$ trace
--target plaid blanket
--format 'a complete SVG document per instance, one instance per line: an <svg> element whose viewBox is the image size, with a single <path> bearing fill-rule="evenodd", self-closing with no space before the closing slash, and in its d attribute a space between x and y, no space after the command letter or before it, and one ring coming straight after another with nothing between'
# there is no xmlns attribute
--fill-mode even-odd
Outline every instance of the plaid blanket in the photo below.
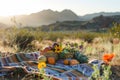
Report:
<svg viewBox="0 0 120 80"><path fill-rule="evenodd" d="M38 68L37 67L38 64L37 60L40 55L40 53L38 52L31 52L33 53L29 53L23 54L24 53L19 54L15 54L11 56L7 57L4 57L0 58L0 74L1 72L0 76L6 75L6 73L4 72L12 71L18 68L22 68L26 73L38 72ZM89 64L80 64L71 66L62 64L58 62L59 63L57 63L54 65L47 64L47 67L45 69L46 74L51 76L59 78L63 80L88 80L88 79L92 74L94 70L93 70L91 65Z"/></svg>
<svg viewBox="0 0 120 80"><path fill-rule="evenodd" d="M54 76L62 79L63 80L80 80L85 79L83 80L88 80L88 77L90 77L93 71L93 68L92 70L91 65L85 64L80 64L72 66L65 65L57 63L58 64L52 65L47 64L47 68L44 70L46 70L46 74Z"/></svg>
<svg viewBox="0 0 120 80"><path fill-rule="evenodd" d="M38 58L40 54L39 52L34 52L30 53L24 53L18 54L14 54L8 57L1 57L0 59L0 63L1 67L6 66L12 66L12 64L15 65L13 64L23 62L27 61L25 62L30 61L37 61Z"/></svg>
<svg viewBox="0 0 120 80"><path fill-rule="evenodd" d="M27 73L31 72L29 71L30 69L38 64L37 62L38 58L40 55L40 53L38 52L34 52L30 53L26 53L14 54L8 57L1 57L0 60L0 76L2 76L4 72L4 75L7 75L5 73L12 71L18 68L23 68L23 70Z"/></svg>

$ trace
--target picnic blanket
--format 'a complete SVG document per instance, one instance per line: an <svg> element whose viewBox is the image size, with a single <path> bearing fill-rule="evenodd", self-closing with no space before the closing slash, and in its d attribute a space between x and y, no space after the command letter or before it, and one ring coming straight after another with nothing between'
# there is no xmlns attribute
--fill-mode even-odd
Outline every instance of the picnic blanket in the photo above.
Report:
<svg viewBox="0 0 120 80"><path fill-rule="evenodd" d="M6 57L1 57L0 60L0 76L7 75L7 73L15 70L16 69L21 68L25 71L24 72L28 73L32 72L33 68L31 67L37 66L38 63L37 62L39 55L40 57L40 52L32 52L30 53L24 53L14 54L10 56Z"/></svg>
<svg viewBox="0 0 120 80"><path fill-rule="evenodd" d="M88 80L88 77L90 77L93 71L93 68L92 70L91 65L85 64L80 64L71 66L67 65L65 65L57 63L58 64L52 65L47 64L47 68L44 70L46 70L46 74L48 74L62 79L63 80Z"/></svg>
<svg viewBox="0 0 120 80"><path fill-rule="evenodd" d="M15 54L8 57L1 57L0 60L0 74L1 72L0 76L7 75L8 70L9 71L12 71L18 68L21 68L27 73L37 72L38 71L37 64L38 66L38 62L37 62L39 55L40 57L40 52L33 52L31 53L25 53ZM88 80L88 79L92 74L94 70L93 70L91 65L89 64L81 64L70 66L71 65L66 65L59 63L59 61L54 65L47 64L47 67L45 69L46 74L51 76L59 78L63 80ZM90 62L93 64L94 62L95 61ZM96 62L95 63L96 65Z"/></svg>
<svg viewBox="0 0 120 80"><path fill-rule="evenodd" d="M1 67L4 66L10 66L14 65L14 63L26 62L24 61L28 62L26 61L37 61L38 58L40 54L39 52L33 52L31 53L26 53L14 54L8 57L1 57L0 59L0 63Z"/></svg>
<svg viewBox="0 0 120 80"><path fill-rule="evenodd" d="M58 62L58 63L57 63L54 65L47 64L47 68L44 70L46 70L46 74L48 74L62 79L63 80L89 80L89 79L94 71L92 67L94 64L97 65L98 65L98 69L100 69L100 67L103 62L103 61L95 59L93 60L88 63L74 65L70 66L71 65L66 65L59 63L59 60Z"/></svg>

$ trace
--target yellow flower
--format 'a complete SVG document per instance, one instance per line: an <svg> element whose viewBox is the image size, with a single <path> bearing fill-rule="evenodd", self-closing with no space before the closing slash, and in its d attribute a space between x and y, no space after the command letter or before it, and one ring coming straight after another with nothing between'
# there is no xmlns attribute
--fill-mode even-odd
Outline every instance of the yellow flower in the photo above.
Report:
<svg viewBox="0 0 120 80"><path fill-rule="evenodd" d="M46 63L45 62L41 62L39 63L38 64L38 69L45 68L46 67Z"/></svg>
<svg viewBox="0 0 120 80"><path fill-rule="evenodd" d="M58 53L62 52L62 47L60 46L55 46L55 52Z"/></svg>

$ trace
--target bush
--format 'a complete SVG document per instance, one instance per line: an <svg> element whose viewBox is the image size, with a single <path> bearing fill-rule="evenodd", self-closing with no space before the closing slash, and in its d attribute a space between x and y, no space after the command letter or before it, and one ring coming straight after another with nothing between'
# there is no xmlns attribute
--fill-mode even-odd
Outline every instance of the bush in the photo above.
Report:
<svg viewBox="0 0 120 80"><path fill-rule="evenodd" d="M88 32L90 33L82 33L82 34L81 38L88 42L89 43L91 43L95 37L101 36L100 35L96 33L92 33Z"/></svg>
<svg viewBox="0 0 120 80"><path fill-rule="evenodd" d="M8 28L4 30L1 30L0 34L1 40L6 40L8 41L11 46L12 44L11 48L14 44L16 46L17 44L17 49L16 51L28 49L29 49L30 51L33 46L31 45L31 41L36 40L40 42L44 40L51 40L56 42L58 38L59 39L62 41L64 39L82 39L90 43L95 37L103 37L107 38L109 37L107 33L101 33L81 31L58 31L44 32L37 28L33 29L33 28L28 29L30 28L20 28L14 27L12 28ZM7 35L2 35L5 34Z"/></svg>
<svg viewBox="0 0 120 80"><path fill-rule="evenodd" d="M112 28L110 30L111 35L116 38L120 38L120 24L116 24L118 23L114 24Z"/></svg>
<svg viewBox="0 0 120 80"><path fill-rule="evenodd" d="M16 35L15 42L18 46L20 50L24 50L29 47L28 46L35 38L32 34L32 33L27 30L23 30L19 31Z"/></svg>

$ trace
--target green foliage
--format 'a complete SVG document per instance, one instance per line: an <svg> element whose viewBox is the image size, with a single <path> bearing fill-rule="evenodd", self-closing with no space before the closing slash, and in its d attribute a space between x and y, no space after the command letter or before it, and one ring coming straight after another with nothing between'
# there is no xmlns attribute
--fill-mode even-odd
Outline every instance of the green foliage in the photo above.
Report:
<svg viewBox="0 0 120 80"><path fill-rule="evenodd" d="M47 38L50 40L55 41L59 38L63 39L63 37L61 33L57 33L57 34L56 36L55 32L50 32L47 34L49 34Z"/></svg>
<svg viewBox="0 0 120 80"><path fill-rule="evenodd" d="M31 34L33 33L31 33L27 30L22 30L16 34L15 42L18 46L20 49L21 50L23 50L27 48L28 47L28 43L29 44L36 38Z"/></svg>
<svg viewBox="0 0 120 80"><path fill-rule="evenodd" d="M76 59L81 63L87 63L88 61L88 57L85 55L81 53L78 52L74 54L75 59Z"/></svg>
<svg viewBox="0 0 120 80"><path fill-rule="evenodd" d="M94 38L97 37L94 33L89 33L91 34L86 34L83 36L82 36L84 40L90 43L91 43Z"/></svg>
<svg viewBox="0 0 120 80"><path fill-rule="evenodd" d="M102 79L105 80L110 80L110 75L112 74L111 70L111 66L110 65L108 66L104 66L103 64L102 68L103 66L103 74Z"/></svg>
<svg viewBox="0 0 120 80"><path fill-rule="evenodd" d="M62 59L73 58L74 54L75 53L70 51L72 50L68 49L64 49L59 55L59 58Z"/></svg>
<svg viewBox="0 0 120 80"><path fill-rule="evenodd" d="M49 77L45 75L45 71L43 67L42 69L39 69L39 73L41 73L39 75L41 79L48 80L53 80L52 77Z"/></svg>
<svg viewBox="0 0 120 80"><path fill-rule="evenodd" d="M120 24L116 24L118 23L114 24L112 28L110 30L111 35L114 37L120 38Z"/></svg>
<svg viewBox="0 0 120 80"><path fill-rule="evenodd" d="M101 33L97 33L82 31L50 31L46 32L40 31L42 30L38 27L34 28L29 27L21 28L15 27L11 27L13 28L9 28L5 30L1 30L0 35L0 36L2 39L3 40L7 40L9 42L10 46L17 45L17 49L19 49L18 51L26 50L30 50L34 51L35 50L31 44L32 41L35 40L39 41L39 42L44 40L48 40L57 41L57 39L63 40L64 39L84 39L86 41L90 42L96 37L108 37L108 35L104 33L105 34ZM77 47L79 45L75 44L73 45ZM4 35L5 34L7 35Z"/></svg>
<svg viewBox="0 0 120 80"><path fill-rule="evenodd" d="M71 43L67 44L65 48L63 50L59 55L60 59L73 58L75 53L77 53L79 49L78 48L78 44L76 43L72 43L70 44Z"/></svg>
<svg viewBox="0 0 120 80"><path fill-rule="evenodd" d="M93 65L94 72L93 72L90 80L101 80L100 73L100 71L97 65Z"/></svg>
<svg viewBox="0 0 120 80"><path fill-rule="evenodd" d="M90 76L90 80L111 80L110 77L111 73L112 74L111 70L111 66L109 65L105 66L107 65L103 65L102 68L103 72L102 70L102 75L100 75L100 70L97 65L93 65L94 73L93 71L91 78Z"/></svg>

